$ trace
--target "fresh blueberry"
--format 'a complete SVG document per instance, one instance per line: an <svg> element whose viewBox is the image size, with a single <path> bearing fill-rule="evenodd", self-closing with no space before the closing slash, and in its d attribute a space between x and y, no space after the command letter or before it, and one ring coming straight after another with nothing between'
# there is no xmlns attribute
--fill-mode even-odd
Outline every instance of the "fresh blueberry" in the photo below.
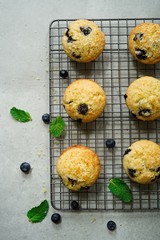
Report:
<svg viewBox="0 0 160 240"><path fill-rule="evenodd" d="M53 213L55 214L52 214L51 219L51 221L55 223L56 224L60 223L61 221L61 215L57 213Z"/></svg>
<svg viewBox="0 0 160 240"><path fill-rule="evenodd" d="M116 143L115 144L115 140L113 139L107 139L106 142L106 147L109 148L114 148Z"/></svg>
<svg viewBox="0 0 160 240"><path fill-rule="evenodd" d="M85 104L80 104L78 107L78 112L83 115L85 115L88 111L88 106L84 103Z"/></svg>
<svg viewBox="0 0 160 240"><path fill-rule="evenodd" d="M110 231L114 231L116 228L116 223L114 221L110 221L107 223L107 227Z"/></svg>
<svg viewBox="0 0 160 240"><path fill-rule="evenodd" d="M77 210L81 207L79 207L79 203L78 202L74 200L74 201L71 202L71 207L73 210Z"/></svg>
<svg viewBox="0 0 160 240"><path fill-rule="evenodd" d="M50 115L46 113L47 114L42 115L42 119L45 124L49 124L50 122Z"/></svg>
<svg viewBox="0 0 160 240"><path fill-rule="evenodd" d="M31 168L30 164L26 162L23 162L20 166L21 171L26 174L28 174L30 172Z"/></svg>
<svg viewBox="0 0 160 240"><path fill-rule="evenodd" d="M60 70L59 75L60 73L60 77L65 78L69 77L68 76L68 71L64 70Z"/></svg>

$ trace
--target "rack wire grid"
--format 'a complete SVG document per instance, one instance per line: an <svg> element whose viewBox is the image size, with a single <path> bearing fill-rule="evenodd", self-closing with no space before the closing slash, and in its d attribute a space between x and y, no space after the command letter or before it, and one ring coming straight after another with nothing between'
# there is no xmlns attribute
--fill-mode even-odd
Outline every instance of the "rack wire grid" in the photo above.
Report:
<svg viewBox="0 0 160 240"><path fill-rule="evenodd" d="M160 19L92 19L100 28L104 32L106 40L105 48L102 54L95 61L88 63L78 63L71 60L67 57L63 50L61 42L65 30L74 19L62 20L55 20L50 24L49 35L49 53L50 97L50 108L51 120L58 115L62 116L65 122L65 132L63 137L59 139L54 139L50 134L50 172L51 202L53 207L58 210L71 210L71 202L74 200L78 201L82 210L95 210L140 211L149 211L160 210L160 182L148 185L142 185L135 183L128 178L123 170L122 159L125 150L134 142L141 139L147 139L159 143L160 135L160 121L144 122L133 118L130 114L125 103L124 96L127 86L134 80L144 75L153 76L160 79L160 64L150 65L141 64L132 57L128 50L128 36L131 30L137 25L143 22L149 22L160 23ZM99 178L96 183L89 189L83 189L78 192L72 192L65 187L59 178L56 172L56 161L64 149L72 145L77 144L88 146L96 152L100 158L101 162L101 173ZM71 82L81 78L87 78L92 79L99 83L103 88L107 97L107 104L104 113L94 122L85 124L81 124L70 119L63 108L62 101L64 91ZM133 201L127 204L122 202L111 193L108 188L109 179L114 177L121 178L129 185L133 194ZM107 149L105 145L105 140L111 138L116 140L116 146L112 149ZM66 79L59 78L59 71L63 69L67 70L70 76Z"/></svg>

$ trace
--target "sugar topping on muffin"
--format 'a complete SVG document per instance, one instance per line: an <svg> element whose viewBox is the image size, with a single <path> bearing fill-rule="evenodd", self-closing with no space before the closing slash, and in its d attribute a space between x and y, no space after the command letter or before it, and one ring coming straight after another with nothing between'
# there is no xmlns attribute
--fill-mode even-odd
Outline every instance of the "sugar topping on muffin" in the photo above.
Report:
<svg viewBox="0 0 160 240"><path fill-rule="evenodd" d="M62 45L65 52L72 60L79 62L89 62L94 60L99 57L103 50L105 45L105 36L103 32L100 29L93 21L86 20L80 19L82 20L77 20L70 23L67 29L65 30L64 35L62 39Z"/></svg>
<svg viewBox="0 0 160 240"><path fill-rule="evenodd" d="M133 81L128 87L124 96L127 106L133 115L138 119L145 121L152 121L156 119L160 118L160 80L153 77L148 76L144 76Z"/></svg>
<svg viewBox="0 0 160 240"><path fill-rule="evenodd" d="M63 105L68 115L74 120L78 120L82 122L89 122L93 121L99 117L102 113L103 112L106 105L106 95L104 91L100 85L94 81L90 79L78 79L70 84L66 89L64 93L63 100Z"/></svg>
<svg viewBox="0 0 160 240"><path fill-rule="evenodd" d="M135 182L142 184L148 184L157 181L160 177L160 146L156 143L152 141L148 140L141 140L134 142L125 152L123 158L123 166L125 171L129 178Z"/></svg>
<svg viewBox="0 0 160 240"><path fill-rule="evenodd" d="M100 174L101 165L100 164L100 160L96 153L90 148L80 145L74 145L64 150L58 159L56 163L56 169L59 176L62 180L64 184L67 188L71 190L76 191L80 190L82 188L87 188L93 185L97 180Z"/></svg>
<svg viewBox="0 0 160 240"><path fill-rule="evenodd" d="M153 23L149 23L145 22L138 25L131 31L129 36L128 43L130 53L132 54L135 59L142 63L147 64L154 64L160 62L160 24Z"/></svg>

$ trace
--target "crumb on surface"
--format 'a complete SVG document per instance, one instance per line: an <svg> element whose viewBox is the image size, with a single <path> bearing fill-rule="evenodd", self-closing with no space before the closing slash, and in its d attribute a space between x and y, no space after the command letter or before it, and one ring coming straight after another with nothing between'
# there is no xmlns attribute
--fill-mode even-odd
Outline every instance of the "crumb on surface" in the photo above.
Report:
<svg viewBox="0 0 160 240"><path fill-rule="evenodd" d="M91 221L91 223L95 223L96 222L96 218L92 218Z"/></svg>
<svg viewBox="0 0 160 240"><path fill-rule="evenodd" d="M47 191L46 187L43 187L42 190L43 193L46 193Z"/></svg>

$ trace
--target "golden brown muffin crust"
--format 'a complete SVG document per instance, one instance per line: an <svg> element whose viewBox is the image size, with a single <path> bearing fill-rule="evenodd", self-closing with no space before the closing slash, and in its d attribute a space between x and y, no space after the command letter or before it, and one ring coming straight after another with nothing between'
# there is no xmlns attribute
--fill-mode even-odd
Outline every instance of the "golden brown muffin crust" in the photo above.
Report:
<svg viewBox="0 0 160 240"><path fill-rule="evenodd" d="M90 122L94 120L100 116L104 110L106 103L106 96L104 91L101 86L97 83L90 79L80 79L71 83L67 88L64 93L63 102L63 104L68 115L74 120L80 120L83 122Z"/></svg>
<svg viewBox="0 0 160 240"><path fill-rule="evenodd" d="M154 64L160 61L160 24L152 23L142 23L138 25L131 31L131 32L129 36L128 43L129 49L134 58L142 63L147 64Z"/></svg>
<svg viewBox="0 0 160 240"><path fill-rule="evenodd" d="M160 146L157 144L151 141L147 140L141 140L132 144L126 151L123 158L123 166L125 171L129 178L136 182L143 184L146 184L151 183L159 179L160 175Z"/></svg>
<svg viewBox="0 0 160 240"><path fill-rule="evenodd" d="M102 52L104 48L105 44L105 38L104 34L94 22L86 20L80 19L82 20L78 20L71 22L67 29L65 30L64 35L62 39L62 45L65 52L72 60L79 62L89 62L95 60Z"/></svg>
<svg viewBox="0 0 160 240"><path fill-rule="evenodd" d="M99 157L97 155L93 150L85 146L79 145L74 145L64 150L57 161L56 165L56 169L58 174L61 178L64 184L67 188L71 190L76 191L81 190L79 189L84 188L92 186L96 181L100 174L100 167L101 169Z"/></svg>
<svg viewBox="0 0 160 240"><path fill-rule="evenodd" d="M132 82L127 89L125 96L126 103L129 109L132 113L134 115L139 119L145 121L152 121L156 119L160 118L160 80L157 79L152 77L146 76L144 76Z"/></svg>

